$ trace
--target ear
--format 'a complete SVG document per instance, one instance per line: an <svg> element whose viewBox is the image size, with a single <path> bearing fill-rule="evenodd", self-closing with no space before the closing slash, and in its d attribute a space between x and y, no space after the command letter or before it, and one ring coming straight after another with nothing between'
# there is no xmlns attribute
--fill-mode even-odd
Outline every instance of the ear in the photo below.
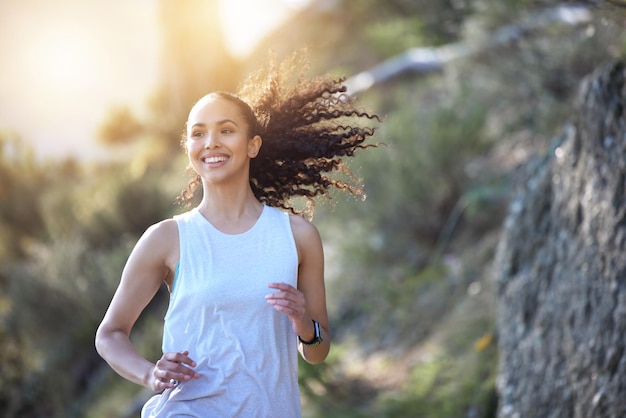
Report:
<svg viewBox="0 0 626 418"><path fill-rule="evenodd" d="M251 158L255 158L258 154L262 145L262 139L258 134L248 141L248 157Z"/></svg>

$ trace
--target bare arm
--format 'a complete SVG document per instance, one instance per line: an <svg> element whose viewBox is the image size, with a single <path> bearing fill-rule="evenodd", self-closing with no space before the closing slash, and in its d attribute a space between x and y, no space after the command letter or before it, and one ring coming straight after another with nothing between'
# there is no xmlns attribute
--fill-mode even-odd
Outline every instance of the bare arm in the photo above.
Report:
<svg viewBox="0 0 626 418"><path fill-rule="evenodd" d="M178 230L175 221L167 220L150 227L138 241L129 258L122 274L121 281L101 324L96 332L96 348L98 352L119 375L129 380L158 392L173 385L169 383L170 379L182 379L196 377L194 372L183 365L195 366L192 360L188 358L186 352L178 353L167 353L155 364L142 357L135 349L130 341L130 332L142 311L154 296L164 281L171 285L174 268L179 256Z"/></svg>
<svg viewBox="0 0 626 418"><path fill-rule="evenodd" d="M298 251L299 260L298 277L298 288L296 289L286 284L273 284L269 286L281 291L268 296L268 303L272 304L277 310L289 316L295 333L304 341L313 340L315 332L312 320L317 321L320 325L321 336L323 341L318 346L305 346L299 342L298 347L303 358L308 362L314 364L320 363L325 360L330 350L331 338L327 311L324 278L324 260L322 242L318 231L313 224L298 216L291 216L291 224Z"/></svg>

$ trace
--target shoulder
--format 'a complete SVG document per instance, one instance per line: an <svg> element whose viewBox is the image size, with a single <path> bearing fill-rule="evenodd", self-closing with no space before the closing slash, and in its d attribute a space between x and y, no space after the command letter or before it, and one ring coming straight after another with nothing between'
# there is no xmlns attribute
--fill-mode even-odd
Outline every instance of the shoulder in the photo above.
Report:
<svg viewBox="0 0 626 418"><path fill-rule="evenodd" d="M317 237L319 240L319 234L318 230L315 225L302 217L294 214L290 214L289 217L290 223L294 236L295 240L302 239L311 239Z"/></svg>
<svg viewBox="0 0 626 418"><path fill-rule="evenodd" d="M160 241L174 238L178 239L178 227L177 223L175 219L167 219L154 224L146 230L141 239Z"/></svg>
<svg viewBox="0 0 626 418"><path fill-rule="evenodd" d="M307 257L311 257L315 254L322 254L322 241L318 230L315 225L298 215L291 214L289 217L292 231L296 245L300 262L303 262Z"/></svg>
<svg viewBox="0 0 626 418"><path fill-rule="evenodd" d="M176 265L179 255L179 245L178 226L176 220L172 219L166 219L150 226L140 238L135 247L135 252L138 252L148 259L152 259L156 262L159 261L172 269Z"/></svg>

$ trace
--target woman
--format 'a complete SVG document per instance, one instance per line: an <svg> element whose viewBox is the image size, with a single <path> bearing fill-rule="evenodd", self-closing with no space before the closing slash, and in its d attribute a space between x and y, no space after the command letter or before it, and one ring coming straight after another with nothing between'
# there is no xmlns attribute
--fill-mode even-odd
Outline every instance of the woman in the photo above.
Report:
<svg viewBox="0 0 626 418"><path fill-rule="evenodd" d="M264 84L252 79L248 102L233 94L218 92L203 97L191 108L183 140L190 165L196 175L178 199L188 204L199 184L202 188L202 199L196 208L151 226L136 244L123 271L119 286L96 335L96 349L118 374L158 393L143 406L142 417L175 416L220 417L301 417L297 375L297 353L312 364L323 362L329 352L331 340L326 306L322 243L317 229L294 210L290 197L324 195L332 186L358 194L359 188L326 175L327 171L347 171L341 164L341 156L351 156L374 132L373 128L350 125L349 119L378 120L376 116L356 109L354 101L346 95L340 79L324 78L301 82L286 93L281 86L281 68L274 68ZM162 356L155 364L139 355L128 338L133 325L164 281L170 292L170 303L165 318ZM276 208L289 209L290 214Z"/></svg>

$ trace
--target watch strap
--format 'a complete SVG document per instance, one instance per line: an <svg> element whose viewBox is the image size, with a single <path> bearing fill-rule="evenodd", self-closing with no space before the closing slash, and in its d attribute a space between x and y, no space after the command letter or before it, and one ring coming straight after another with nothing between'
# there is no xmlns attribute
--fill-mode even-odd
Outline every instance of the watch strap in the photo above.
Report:
<svg viewBox="0 0 626 418"><path fill-rule="evenodd" d="M301 339L299 335L298 337L299 341L305 346L311 347L319 345L323 340L321 336L321 332L319 323L317 321L313 320L312 321L314 326L315 334L313 340L309 341L305 341Z"/></svg>

